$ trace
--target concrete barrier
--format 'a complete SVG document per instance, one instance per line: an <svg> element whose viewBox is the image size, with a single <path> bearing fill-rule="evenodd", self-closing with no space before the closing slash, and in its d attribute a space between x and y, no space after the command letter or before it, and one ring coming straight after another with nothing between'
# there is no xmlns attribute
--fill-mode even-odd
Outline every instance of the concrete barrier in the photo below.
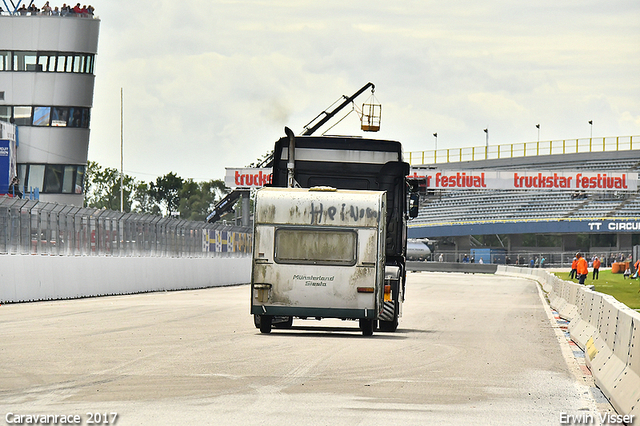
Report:
<svg viewBox="0 0 640 426"><path fill-rule="evenodd" d="M536 271L528 274L521 268L506 267L498 269L497 273L531 278L537 280L548 294L550 305L564 318L569 320L569 330L571 339L585 351L586 364L591 370L595 382L619 414L636 416L640 419L640 314L621 303L611 296L596 292L584 286L571 282L561 280L545 271Z"/></svg>
<svg viewBox="0 0 640 426"><path fill-rule="evenodd" d="M467 263L449 262L433 262L411 261L407 261L406 266L408 271L418 271L441 272L479 273L494 274L498 267L498 265L492 264Z"/></svg>
<svg viewBox="0 0 640 426"><path fill-rule="evenodd" d="M96 296L126 294L155 291L190 289L239 284L250 282L251 257L171 258L147 257L107 257L89 256L85 257L1 255L0 260L0 303L63 299Z"/></svg>

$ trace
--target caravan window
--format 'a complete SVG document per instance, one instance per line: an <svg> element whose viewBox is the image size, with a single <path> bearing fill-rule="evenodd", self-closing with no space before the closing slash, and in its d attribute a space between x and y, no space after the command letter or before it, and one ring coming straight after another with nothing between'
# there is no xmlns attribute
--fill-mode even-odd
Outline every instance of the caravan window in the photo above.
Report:
<svg viewBox="0 0 640 426"><path fill-rule="evenodd" d="M353 230L338 229L334 230L312 228L281 228L276 230L275 237L275 261L279 263L312 264L338 265L351 266L356 263L357 243L357 233Z"/></svg>

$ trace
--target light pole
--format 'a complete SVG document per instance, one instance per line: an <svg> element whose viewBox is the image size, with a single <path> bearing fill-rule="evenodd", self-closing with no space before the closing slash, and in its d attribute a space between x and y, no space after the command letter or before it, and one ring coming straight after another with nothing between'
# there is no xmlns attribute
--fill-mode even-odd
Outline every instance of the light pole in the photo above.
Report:
<svg viewBox="0 0 640 426"><path fill-rule="evenodd" d="M538 135L538 143L540 140L540 124L536 124L537 131Z"/></svg>
<svg viewBox="0 0 640 426"><path fill-rule="evenodd" d="M433 135L435 139L435 150L436 152L438 148L437 147L437 136L438 136L437 132L435 133L433 133Z"/></svg>
<svg viewBox="0 0 640 426"><path fill-rule="evenodd" d="M488 155L489 135L488 127L483 130L485 132L486 136L486 140L485 155L485 159L488 159Z"/></svg>
<svg viewBox="0 0 640 426"><path fill-rule="evenodd" d="M120 119L121 123L120 129L121 137L120 151L121 157L120 180L120 211L124 213L124 192L123 183L124 179L123 164L123 88L121 87L121 115Z"/></svg>
<svg viewBox="0 0 640 426"><path fill-rule="evenodd" d="M592 133L593 127L593 120L589 120L588 122L590 125L590 139L592 139L592 137L593 131Z"/></svg>

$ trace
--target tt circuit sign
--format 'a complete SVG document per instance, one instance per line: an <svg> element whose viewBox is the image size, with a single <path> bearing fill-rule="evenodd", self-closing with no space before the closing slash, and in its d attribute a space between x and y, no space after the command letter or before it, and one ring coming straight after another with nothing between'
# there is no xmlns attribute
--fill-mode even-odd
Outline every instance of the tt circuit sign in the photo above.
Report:
<svg viewBox="0 0 640 426"><path fill-rule="evenodd" d="M599 232L606 233L617 232L615 233L633 232L638 233L640 230L640 222L636 221L617 221L613 220L609 221L605 220L603 221L593 221L586 224L589 232L595 233Z"/></svg>

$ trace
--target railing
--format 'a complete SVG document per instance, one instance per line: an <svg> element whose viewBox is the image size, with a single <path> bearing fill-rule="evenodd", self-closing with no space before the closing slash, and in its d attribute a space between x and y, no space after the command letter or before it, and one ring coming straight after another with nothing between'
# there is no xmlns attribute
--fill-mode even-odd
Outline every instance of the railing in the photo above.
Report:
<svg viewBox="0 0 640 426"><path fill-rule="evenodd" d="M625 136L623 137L612 137L577 139L517 143L465 148L456 148L408 152L408 160L411 165L430 164L435 164L493 159L525 157L543 155L550 155L589 152L607 152L627 150L640 149L640 136Z"/></svg>
<svg viewBox="0 0 640 426"><path fill-rule="evenodd" d="M570 267L577 251L563 251L546 248L527 248L519 247L499 253L490 253L490 259L485 259L483 263L499 264L515 266L519 266L527 268L566 268L566 272L570 271ZM609 268L615 262L632 262L629 258L629 251L622 253L614 248L595 248L590 251L582 254L588 262L590 269L592 267L591 263L593 256L598 256L601 261L601 268ZM458 250L437 250L429 255L428 261L438 262L442 254L442 262L466 263L479 262L479 255L472 259L473 250L468 248L466 252ZM465 255L469 259L465 262ZM546 259L542 263L541 259Z"/></svg>
<svg viewBox="0 0 640 426"><path fill-rule="evenodd" d="M0 11L0 16L22 16L20 17L29 16L56 16L61 17L82 18L99 19L99 17L89 13L76 13L57 11L53 10L49 12L45 12L41 11L36 12L25 10L15 9L17 10L11 11L4 10Z"/></svg>
<svg viewBox="0 0 640 426"><path fill-rule="evenodd" d="M246 256L250 253L252 236L248 228L190 221L136 213L122 213L104 209L82 208L70 205L63 205L32 200L0 196L0 254L33 254L71 256L192 257Z"/></svg>

